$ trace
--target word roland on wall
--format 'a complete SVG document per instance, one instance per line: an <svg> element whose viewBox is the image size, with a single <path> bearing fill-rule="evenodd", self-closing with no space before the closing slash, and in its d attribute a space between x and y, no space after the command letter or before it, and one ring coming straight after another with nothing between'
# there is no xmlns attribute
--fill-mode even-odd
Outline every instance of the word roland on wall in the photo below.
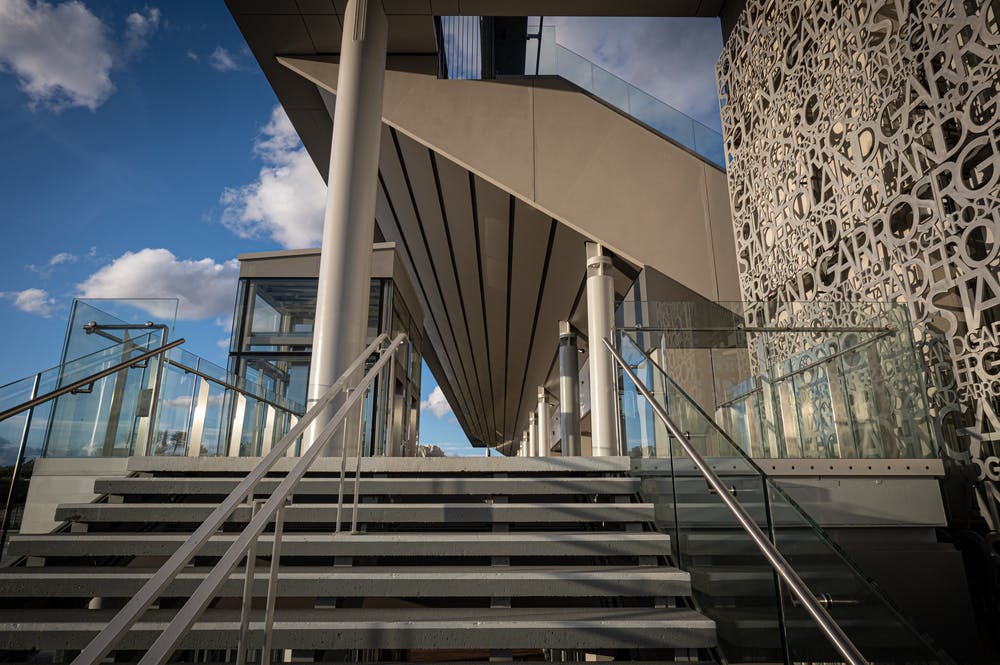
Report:
<svg viewBox="0 0 1000 665"><path fill-rule="evenodd" d="M997 455L1000 445L1000 113L1000 2L976 0L749 0L727 39L717 70L743 300L751 301L831 299L905 302L909 308L917 344L926 362L929 404L948 454L961 458Z"/></svg>

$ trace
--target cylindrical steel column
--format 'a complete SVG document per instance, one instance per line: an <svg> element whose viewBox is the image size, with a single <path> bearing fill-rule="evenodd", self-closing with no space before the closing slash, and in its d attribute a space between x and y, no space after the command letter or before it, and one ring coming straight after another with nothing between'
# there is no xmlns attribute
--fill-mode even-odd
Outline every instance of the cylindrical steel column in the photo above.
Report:
<svg viewBox="0 0 1000 665"><path fill-rule="evenodd" d="M529 413L528 438L528 447L530 456L535 457L539 455L538 434L536 420L536 412L533 411Z"/></svg>
<svg viewBox="0 0 1000 665"><path fill-rule="evenodd" d="M560 398L559 406L560 410L561 447L562 456L577 456L581 455L579 372L577 337L572 331L568 321L560 322L559 356Z"/></svg>
<svg viewBox="0 0 1000 665"><path fill-rule="evenodd" d="M589 365L591 400L592 456L619 455L615 421L614 364L604 344L604 340L613 334L614 318L614 291L610 257L604 256L602 247L595 243L587 243L587 280L586 284L588 313Z"/></svg>
<svg viewBox="0 0 1000 665"><path fill-rule="evenodd" d="M522 456L526 457L530 456L529 444L528 439L528 435L527 431L522 432L521 443L519 450L520 450Z"/></svg>
<svg viewBox="0 0 1000 665"><path fill-rule="evenodd" d="M539 451L539 456L548 456L550 453L550 428L549 405L544 387L538 386L537 423L537 431Z"/></svg>
<svg viewBox="0 0 1000 665"><path fill-rule="evenodd" d="M308 391L308 406L318 400L365 346L367 329L371 255L374 230L374 214L382 121L382 103L387 41L387 21L380 0L349 0L344 17L328 183L328 194L324 225ZM315 420L304 436L304 448L312 444L341 402L337 400L329 406L326 413ZM339 438L335 438L326 454L338 454Z"/></svg>

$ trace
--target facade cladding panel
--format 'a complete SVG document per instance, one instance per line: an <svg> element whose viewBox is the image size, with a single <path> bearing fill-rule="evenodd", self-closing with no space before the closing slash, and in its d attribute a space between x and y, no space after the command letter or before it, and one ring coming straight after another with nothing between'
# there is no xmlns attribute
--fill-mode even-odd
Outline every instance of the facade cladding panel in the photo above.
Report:
<svg viewBox="0 0 1000 665"><path fill-rule="evenodd" d="M996 454L979 448L1000 446L1000 74L1000 5L995 1L917 0L910 2L876 0L749 0L730 33L717 67L743 300L870 300L908 303L915 335L928 366L928 392L935 419L953 456Z"/></svg>

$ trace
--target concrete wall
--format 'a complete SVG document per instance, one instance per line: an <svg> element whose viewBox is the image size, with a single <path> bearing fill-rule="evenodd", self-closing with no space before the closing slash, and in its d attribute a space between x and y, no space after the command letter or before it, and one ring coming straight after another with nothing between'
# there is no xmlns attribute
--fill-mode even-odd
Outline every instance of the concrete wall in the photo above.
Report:
<svg viewBox="0 0 1000 665"><path fill-rule="evenodd" d="M55 508L61 503L83 503L92 501L98 497L93 491L95 479L103 477L124 477L127 473L128 458L39 458L35 460L20 531L27 534L49 533L60 524L54 520Z"/></svg>
<svg viewBox="0 0 1000 665"><path fill-rule="evenodd" d="M708 299L738 299L735 251L725 172L562 80L538 78L509 81L440 80L428 72L429 60L419 57L390 59L391 70L386 73L383 122L586 236L605 244L614 252L637 265L650 265ZM338 65L329 58L279 58L280 62L325 90L335 93Z"/></svg>

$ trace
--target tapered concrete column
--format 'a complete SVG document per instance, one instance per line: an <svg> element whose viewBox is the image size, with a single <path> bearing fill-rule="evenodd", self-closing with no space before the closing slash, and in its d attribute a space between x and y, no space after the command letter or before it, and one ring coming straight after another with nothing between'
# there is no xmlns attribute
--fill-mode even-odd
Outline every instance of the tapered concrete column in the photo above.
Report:
<svg viewBox="0 0 1000 665"><path fill-rule="evenodd" d="M618 455L617 429L615 425L615 401L613 371L613 360L603 341L612 335L614 323L614 292L610 257L604 256L602 247L596 243L587 243L587 281L586 285L588 312L589 362L591 398L592 456L603 456Z"/></svg>
<svg viewBox="0 0 1000 665"><path fill-rule="evenodd" d="M550 453L550 433L549 405L544 387L538 387L537 420L538 452L539 456L548 456Z"/></svg>
<svg viewBox="0 0 1000 665"><path fill-rule="evenodd" d="M536 413L533 411L529 413L528 441L529 455L533 457L539 456L538 433Z"/></svg>
<svg viewBox="0 0 1000 665"><path fill-rule="evenodd" d="M581 455L579 372L577 337L566 320L559 323L560 335L559 344L560 410L561 448L562 456L577 456Z"/></svg>
<svg viewBox="0 0 1000 665"><path fill-rule="evenodd" d="M368 299L381 128L382 104L387 42L387 23L381 0L349 0L344 17L326 206L308 391L308 406L312 405L350 364L366 345ZM340 404L335 401L307 432L303 442L309 446ZM326 454L339 454L342 437L335 436Z"/></svg>

